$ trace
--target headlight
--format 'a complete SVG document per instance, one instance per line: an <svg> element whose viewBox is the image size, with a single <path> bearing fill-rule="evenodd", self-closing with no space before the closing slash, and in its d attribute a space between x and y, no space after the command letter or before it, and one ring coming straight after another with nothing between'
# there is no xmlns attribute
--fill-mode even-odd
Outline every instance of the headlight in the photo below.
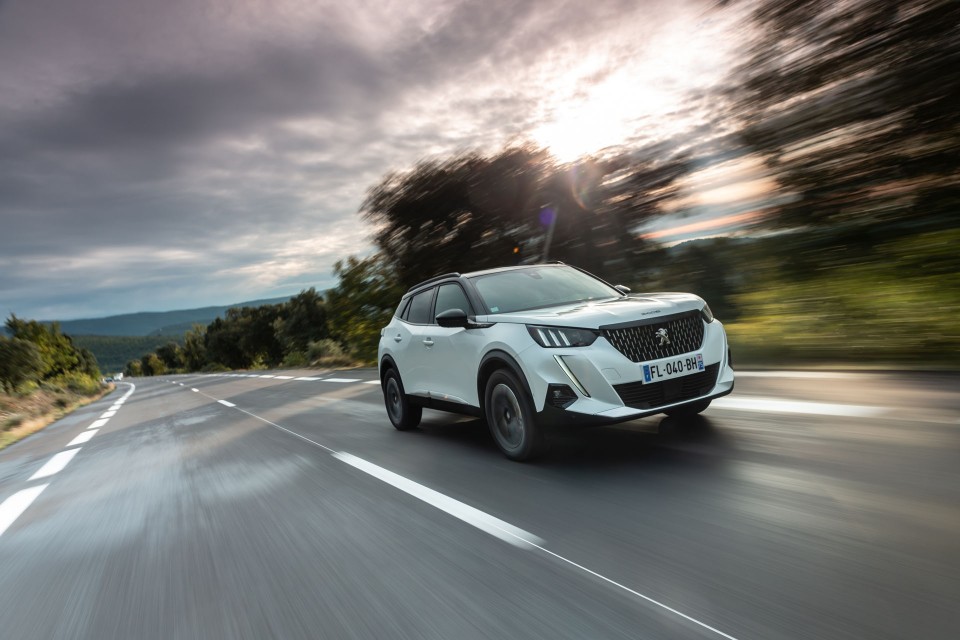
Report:
<svg viewBox="0 0 960 640"><path fill-rule="evenodd" d="M701 310L701 315L703 319L706 323L710 323L714 321L714 316L708 304L704 303L704 305Z"/></svg>
<svg viewBox="0 0 960 640"><path fill-rule="evenodd" d="M550 348L590 346L598 336L598 332L586 329L559 327L527 326L528 331L533 339L543 347Z"/></svg>

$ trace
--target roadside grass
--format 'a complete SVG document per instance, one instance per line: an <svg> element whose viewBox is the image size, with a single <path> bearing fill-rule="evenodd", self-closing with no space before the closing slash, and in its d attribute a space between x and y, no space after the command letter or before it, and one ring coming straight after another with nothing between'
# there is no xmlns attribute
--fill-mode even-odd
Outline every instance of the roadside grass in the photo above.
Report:
<svg viewBox="0 0 960 640"><path fill-rule="evenodd" d="M20 394L12 394L0 393L0 450L38 431L75 410L99 399L116 387L112 385L92 387L72 381L64 386L45 385Z"/></svg>
<svg viewBox="0 0 960 640"><path fill-rule="evenodd" d="M851 265L826 271L808 279L792 280L771 270L763 280L752 282L750 290L735 297L741 318L726 325L735 364L795 363L799 364L842 363L858 366L887 364L935 368L957 368L956 355L960 350L960 272L956 269L954 249L938 237L934 247L929 238L918 248L918 241L897 245L885 261Z"/></svg>

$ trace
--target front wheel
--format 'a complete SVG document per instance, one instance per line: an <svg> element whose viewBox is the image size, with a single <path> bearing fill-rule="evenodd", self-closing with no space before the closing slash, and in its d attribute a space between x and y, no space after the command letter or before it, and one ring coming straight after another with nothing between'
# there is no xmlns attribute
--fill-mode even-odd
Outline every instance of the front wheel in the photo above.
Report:
<svg viewBox="0 0 960 640"><path fill-rule="evenodd" d="M502 369L493 373L487 381L485 393L485 410L488 426L497 445L508 458L518 461L528 460L539 454L543 448L543 436L541 430L537 425L532 403L524 387L513 373L507 370Z"/></svg>
<svg viewBox="0 0 960 640"><path fill-rule="evenodd" d="M400 377L395 369L390 369L385 375L383 381L383 390L386 409L391 422L395 428L402 431L414 429L419 425L422 417L422 407L414 405L410 402L404 391Z"/></svg>

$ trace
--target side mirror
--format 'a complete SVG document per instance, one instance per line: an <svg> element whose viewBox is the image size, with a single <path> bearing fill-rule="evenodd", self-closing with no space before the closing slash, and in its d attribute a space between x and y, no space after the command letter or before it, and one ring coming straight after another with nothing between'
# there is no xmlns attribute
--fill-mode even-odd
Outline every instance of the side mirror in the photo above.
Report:
<svg viewBox="0 0 960 640"><path fill-rule="evenodd" d="M631 289L623 285L617 285L613 287L625 295L629 293L630 293Z"/></svg>
<svg viewBox="0 0 960 640"><path fill-rule="evenodd" d="M467 326L468 322L467 314L462 310L458 308L449 309L437 315L436 320L437 324L442 327L453 328L460 327L462 328Z"/></svg>

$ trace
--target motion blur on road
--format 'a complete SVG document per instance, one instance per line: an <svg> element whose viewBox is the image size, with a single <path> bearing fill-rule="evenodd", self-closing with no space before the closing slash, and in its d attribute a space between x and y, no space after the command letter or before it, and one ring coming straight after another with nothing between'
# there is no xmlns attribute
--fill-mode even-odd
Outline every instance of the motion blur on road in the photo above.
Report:
<svg viewBox="0 0 960 640"><path fill-rule="evenodd" d="M8 638L826 638L955 638L960 618L956 604L960 589L960 407L956 375L741 371L736 394L716 402L701 418L685 425L657 417L557 438L545 460L521 465L502 458L482 422L427 411L420 432L397 432L388 423L375 370L319 373L305 370L249 374L187 375L134 380L135 390L116 407L127 386L0 454L0 497L46 487L0 536L0 628ZM78 451L61 471L30 479L65 449ZM81 445L68 444L91 426L98 432Z"/></svg>
<svg viewBox="0 0 960 640"><path fill-rule="evenodd" d="M40 318L184 300L203 308L234 292L272 303L231 309L205 326L77 338L11 315L0 341L0 384L23 407L33 391L89 385L85 398L97 395L105 351L128 373L111 393L0 452L0 639L503 639L952 640L960 636L960 132L960 4L955 0L721 0L537 3L455 0L444 3L242 3L91 4L0 3L0 148L0 292ZM695 418L657 416L608 427L552 433L545 456L524 465L500 456L483 421L426 411L420 430L400 433L388 421L375 362L377 342L405 290L439 273L562 260L634 291L685 291L704 297L729 335L737 387ZM0 428L22 426L11 399Z"/></svg>

